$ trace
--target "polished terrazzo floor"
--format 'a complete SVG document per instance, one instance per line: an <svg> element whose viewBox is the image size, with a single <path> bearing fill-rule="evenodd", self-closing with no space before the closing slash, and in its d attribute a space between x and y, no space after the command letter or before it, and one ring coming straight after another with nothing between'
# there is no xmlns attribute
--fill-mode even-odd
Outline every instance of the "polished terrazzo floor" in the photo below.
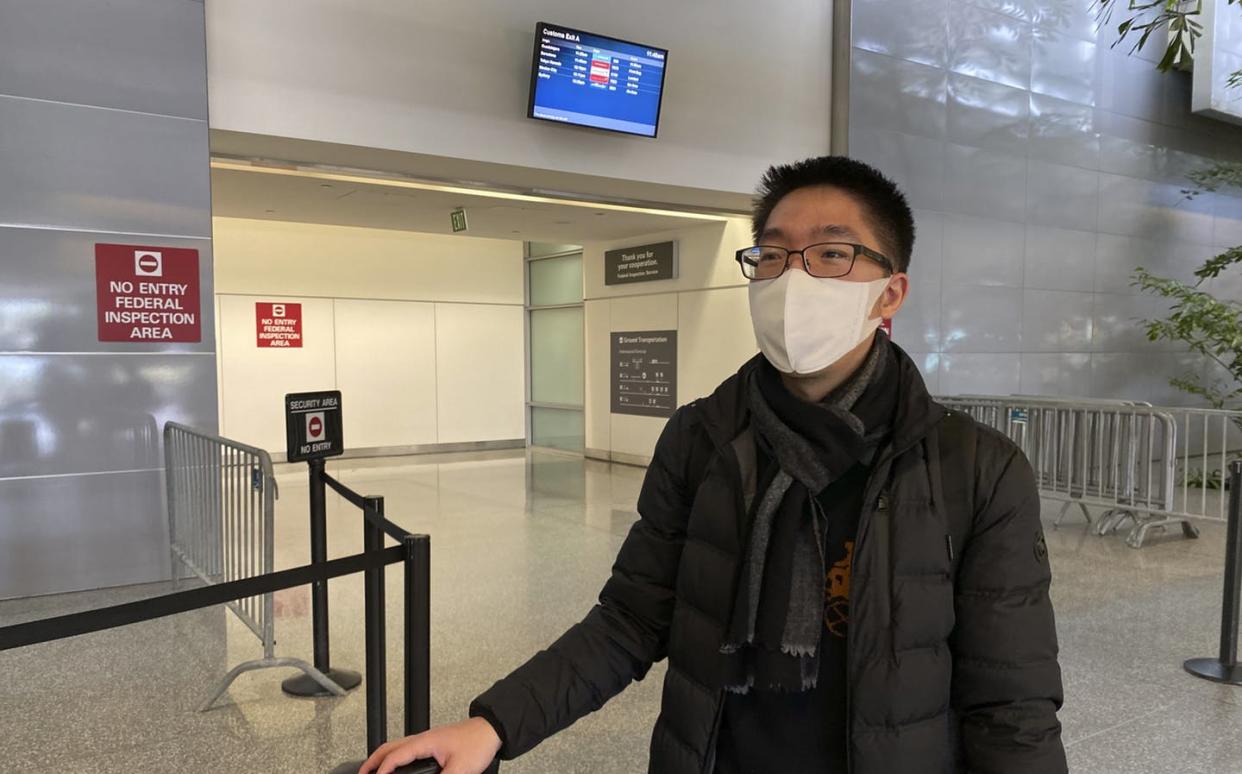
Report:
<svg viewBox="0 0 1242 774"><path fill-rule="evenodd" d="M260 656L258 641L230 613L212 609L0 654L0 772L321 772L362 753L365 722L361 688L342 699L291 699L279 690L285 670L249 673L208 713L194 711L215 680L237 662ZM460 719L470 699L582 615L592 603L631 522L643 471L546 453L503 453L330 462L329 471L362 493L386 496L388 516L407 529L433 535L433 721ZM1206 522L1200 541L1156 537L1142 550L1127 549L1120 536L1097 538L1071 518L1064 528L1048 531L1067 696L1062 716L1072 771L1087 774L1224 774L1242 770L1242 691L1187 677L1180 665L1189 656L1213 655L1217 644L1224 529ZM502 769L507 772L631 773L645 770L647 739L658 705L662 666L599 712ZM287 465L278 471L277 568L296 566L309 560L305 469ZM362 576L331 583L333 665L362 669ZM0 603L0 625L162 593L160 586L145 587ZM310 658L309 591L296 589L277 595L277 654ZM390 730L400 731L401 568L388 573ZM329 555L342 556L362 549L358 513L329 495Z"/></svg>

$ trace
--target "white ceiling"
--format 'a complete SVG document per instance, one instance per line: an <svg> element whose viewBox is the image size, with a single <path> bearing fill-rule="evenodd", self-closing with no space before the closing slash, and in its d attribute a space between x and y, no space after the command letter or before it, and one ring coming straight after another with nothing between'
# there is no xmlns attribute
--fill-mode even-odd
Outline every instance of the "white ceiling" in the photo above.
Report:
<svg viewBox="0 0 1242 774"><path fill-rule="evenodd" d="M698 225L723 219L718 216L558 200L499 192L475 191L456 187L363 177L353 174L249 166L217 160L211 167L213 215L220 216L327 224L451 234L450 211L461 206L467 210L470 236L575 244L599 240L612 240Z"/></svg>

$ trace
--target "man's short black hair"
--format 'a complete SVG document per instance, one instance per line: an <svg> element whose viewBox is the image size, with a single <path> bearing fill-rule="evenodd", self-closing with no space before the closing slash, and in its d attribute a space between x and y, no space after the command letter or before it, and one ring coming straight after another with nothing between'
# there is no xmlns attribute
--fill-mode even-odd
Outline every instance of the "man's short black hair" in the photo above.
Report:
<svg viewBox="0 0 1242 774"><path fill-rule="evenodd" d="M816 186L830 186L846 192L862 204L870 219L870 224L882 242L882 249L894 263L898 272L908 271L915 234L914 218L906 198L894 182L872 166L844 156L822 156L791 164L775 165L768 169L761 182L755 198L753 212L753 231L756 242L760 241L770 215L779 201L795 190Z"/></svg>

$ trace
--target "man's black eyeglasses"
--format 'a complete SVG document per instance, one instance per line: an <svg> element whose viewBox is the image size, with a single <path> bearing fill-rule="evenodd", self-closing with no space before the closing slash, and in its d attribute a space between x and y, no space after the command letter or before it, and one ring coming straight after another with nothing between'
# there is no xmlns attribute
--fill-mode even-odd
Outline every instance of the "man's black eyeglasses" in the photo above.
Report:
<svg viewBox="0 0 1242 774"><path fill-rule="evenodd" d="M791 250L780 246L758 245L736 251L736 258L745 277L751 280L770 280L780 276L788 269L790 255L796 254L801 255L806 272L811 276L819 278L833 278L845 276L851 272L858 257L863 256L880 265L890 274L896 273L893 264L886 256L861 244L838 242L829 242L811 245L799 250Z"/></svg>

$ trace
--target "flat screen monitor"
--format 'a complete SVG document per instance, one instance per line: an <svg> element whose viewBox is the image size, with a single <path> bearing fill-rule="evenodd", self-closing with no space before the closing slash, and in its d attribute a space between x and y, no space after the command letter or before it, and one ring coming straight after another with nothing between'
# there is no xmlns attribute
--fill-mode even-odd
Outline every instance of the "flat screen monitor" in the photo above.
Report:
<svg viewBox="0 0 1242 774"><path fill-rule="evenodd" d="M649 137L657 137L668 50L540 22L536 30L528 116L536 119Z"/></svg>

